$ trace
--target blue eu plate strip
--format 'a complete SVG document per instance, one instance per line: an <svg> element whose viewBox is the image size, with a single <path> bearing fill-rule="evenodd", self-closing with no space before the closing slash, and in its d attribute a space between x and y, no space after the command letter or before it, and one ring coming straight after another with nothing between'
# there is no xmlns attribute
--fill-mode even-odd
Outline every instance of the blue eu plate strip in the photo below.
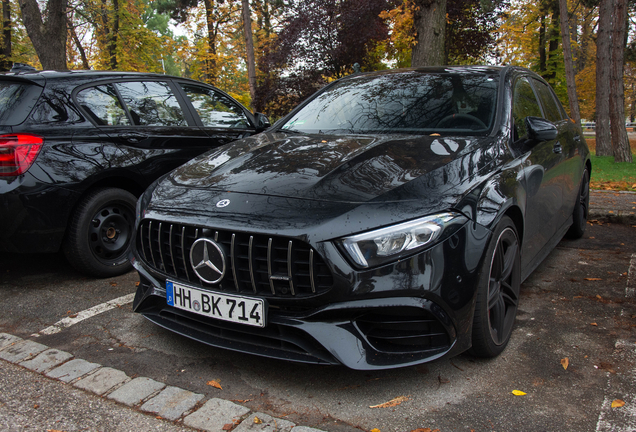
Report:
<svg viewBox="0 0 636 432"><path fill-rule="evenodd" d="M174 306L174 304L173 283L168 281L167 280L166 285L167 302L169 306Z"/></svg>

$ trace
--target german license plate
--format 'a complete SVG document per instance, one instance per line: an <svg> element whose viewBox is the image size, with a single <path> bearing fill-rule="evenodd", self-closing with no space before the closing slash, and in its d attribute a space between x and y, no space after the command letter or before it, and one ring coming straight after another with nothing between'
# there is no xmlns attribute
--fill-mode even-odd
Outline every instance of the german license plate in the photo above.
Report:
<svg viewBox="0 0 636 432"><path fill-rule="evenodd" d="M198 314L222 320L254 326L261 327L265 327L265 320L266 306L263 300L234 295L224 294L202 290L170 281L166 281L167 302L170 306Z"/></svg>

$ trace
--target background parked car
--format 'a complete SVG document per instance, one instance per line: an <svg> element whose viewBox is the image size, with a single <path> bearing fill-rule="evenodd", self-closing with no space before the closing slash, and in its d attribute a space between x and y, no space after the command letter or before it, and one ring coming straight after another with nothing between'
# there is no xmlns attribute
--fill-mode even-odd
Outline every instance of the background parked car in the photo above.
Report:
<svg viewBox="0 0 636 432"><path fill-rule="evenodd" d="M254 115L225 93L209 85L192 80L155 74L93 71L18 71L0 76L0 227L0 252L56 252L61 248L72 265L80 271L99 277L107 277L128 271L131 267L128 259L133 229L136 198L157 178L207 150L253 134L270 125L263 115Z"/></svg>
<svg viewBox="0 0 636 432"><path fill-rule="evenodd" d="M475 355L490 357L500 354L510 339L519 301L520 284L566 234L579 238L586 227L590 165L589 151L578 127L568 117L549 85L541 77L522 68L465 66L398 70L355 75L332 83L264 133L238 141L194 159L149 188L140 198L134 254L141 281L132 307L160 326L214 346L300 362L343 364L354 369L377 369L417 364L471 349Z"/></svg>

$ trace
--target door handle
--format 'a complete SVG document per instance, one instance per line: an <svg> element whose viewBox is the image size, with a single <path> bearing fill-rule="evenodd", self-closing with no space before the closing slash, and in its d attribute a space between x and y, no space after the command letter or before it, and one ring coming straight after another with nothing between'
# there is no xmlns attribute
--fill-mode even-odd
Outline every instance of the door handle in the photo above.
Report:
<svg viewBox="0 0 636 432"><path fill-rule="evenodd" d="M557 154L561 154L562 152L562 147L560 142L558 141L554 144L553 148L553 152Z"/></svg>
<svg viewBox="0 0 636 432"><path fill-rule="evenodd" d="M147 135L142 134L138 133L123 133L125 134L120 134L119 137L131 143L138 143L143 140L147 138Z"/></svg>

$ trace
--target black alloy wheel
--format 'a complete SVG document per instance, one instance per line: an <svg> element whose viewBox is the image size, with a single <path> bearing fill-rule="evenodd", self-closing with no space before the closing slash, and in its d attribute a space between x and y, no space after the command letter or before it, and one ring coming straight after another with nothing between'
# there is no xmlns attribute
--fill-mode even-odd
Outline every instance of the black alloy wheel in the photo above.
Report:
<svg viewBox="0 0 636 432"><path fill-rule="evenodd" d="M64 251L70 263L80 272L99 277L112 277L129 271L132 267L127 257L131 247L135 217L135 210L136 200L135 196L124 190L115 188L95 189L81 200L70 222L64 247Z"/></svg>
<svg viewBox="0 0 636 432"><path fill-rule="evenodd" d="M473 345L470 351L475 355L482 357L495 357L505 349L511 335L519 303L520 281L520 262L519 243L515 226L510 218L504 217L493 234L483 266L478 291L473 326Z"/></svg>
<svg viewBox="0 0 636 432"><path fill-rule="evenodd" d="M582 178L577 200L572 214L573 222L566 234L566 237L572 239L577 239L582 237L586 228L589 211L589 173L588 169L585 169Z"/></svg>

